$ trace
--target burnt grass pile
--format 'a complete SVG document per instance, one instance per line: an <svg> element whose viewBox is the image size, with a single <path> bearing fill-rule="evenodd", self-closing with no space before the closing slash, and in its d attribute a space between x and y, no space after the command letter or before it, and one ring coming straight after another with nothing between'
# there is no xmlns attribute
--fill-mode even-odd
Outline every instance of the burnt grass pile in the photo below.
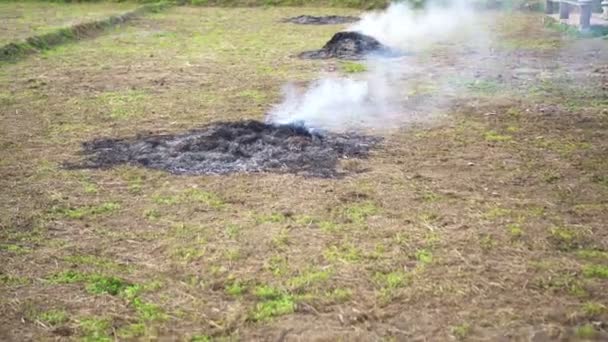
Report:
<svg viewBox="0 0 608 342"><path fill-rule="evenodd" d="M308 51L301 53L298 57L309 59L326 59L330 58L351 59L362 59L371 54L375 54L382 55L390 53L390 49L372 37L358 32L350 31L343 31L335 34L320 50Z"/></svg>
<svg viewBox="0 0 608 342"><path fill-rule="evenodd" d="M294 17L288 18L283 20L283 22L296 24L307 25L334 25L339 24L352 23L360 20L360 18L352 16L336 16L338 15L321 16L301 15Z"/></svg>
<svg viewBox="0 0 608 342"><path fill-rule="evenodd" d="M150 135L121 139L99 139L83 143L82 153L85 159L78 164L65 165L69 168L108 168L122 164L129 164L167 171L174 174L225 174L239 172L264 172L293 173L312 177L333 178L346 174L336 169L341 158L365 158L372 147L380 142L380 138L357 134L313 133L299 125L286 125L278 126L255 121L242 122L223 122L211 124L200 129L177 135Z"/></svg>

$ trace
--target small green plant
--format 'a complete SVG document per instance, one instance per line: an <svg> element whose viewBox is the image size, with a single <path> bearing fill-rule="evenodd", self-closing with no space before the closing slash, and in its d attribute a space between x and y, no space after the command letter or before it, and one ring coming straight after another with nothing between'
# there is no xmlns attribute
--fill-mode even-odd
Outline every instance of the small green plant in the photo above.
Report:
<svg viewBox="0 0 608 342"><path fill-rule="evenodd" d="M68 321L69 319L67 312L63 310L50 310L41 313L37 315L37 319L51 326L59 325Z"/></svg>
<svg viewBox="0 0 608 342"><path fill-rule="evenodd" d="M88 216L95 216L104 214L108 214L116 211L120 209L120 205L115 202L106 202L95 206L86 206L75 208L53 208L52 211L57 214L64 216L71 219L81 219Z"/></svg>
<svg viewBox="0 0 608 342"><path fill-rule="evenodd" d="M493 249L498 243L490 234L482 234L479 239L479 241L481 248L485 251L489 251Z"/></svg>
<svg viewBox="0 0 608 342"><path fill-rule="evenodd" d="M364 72L368 69L367 68L364 64L353 62L346 62L342 63L342 70L347 73L359 73Z"/></svg>
<svg viewBox="0 0 608 342"><path fill-rule="evenodd" d="M278 289L265 285L256 287L254 294L262 301L257 303L250 316L253 321L263 321L278 316L293 313L295 309L295 302L292 296L289 295Z"/></svg>
<svg viewBox="0 0 608 342"><path fill-rule="evenodd" d="M90 317L79 320L79 329L83 336L83 340L89 342L109 342L113 340L109 334L111 328L111 324L110 320L105 318Z"/></svg>
<svg viewBox="0 0 608 342"><path fill-rule="evenodd" d="M608 260L608 252L604 251L589 249L581 249L576 252L576 255L581 258L585 259L596 260Z"/></svg>
<svg viewBox="0 0 608 342"><path fill-rule="evenodd" d="M433 260L433 256L431 251L424 249L420 249L422 250L418 250L415 254L416 260L423 264L430 264Z"/></svg>
<svg viewBox="0 0 608 342"><path fill-rule="evenodd" d="M388 273L377 273L375 276L376 281L381 287L389 289L395 289L404 287L409 284L411 278L408 274L402 271L396 271Z"/></svg>
<svg viewBox="0 0 608 342"><path fill-rule="evenodd" d="M366 202L358 203L345 208L344 212L344 216L351 222L359 224L364 223L368 217L373 215L379 212L378 208L371 200Z"/></svg>
<svg viewBox="0 0 608 342"><path fill-rule="evenodd" d="M451 330L454 337L459 340L463 340L467 338L471 331L471 326L467 323L463 323L455 326L453 326Z"/></svg>
<svg viewBox="0 0 608 342"><path fill-rule="evenodd" d="M523 235L523 230L521 226L522 225L516 224L518 223L515 223L507 225L507 229L512 239L518 239L522 237Z"/></svg>
<svg viewBox="0 0 608 342"><path fill-rule="evenodd" d="M242 229L239 225L233 224L228 224L225 229L225 232L228 237L232 239L236 239L240 234L242 230Z"/></svg>
<svg viewBox="0 0 608 342"><path fill-rule="evenodd" d="M68 270L52 275L49 279L50 282L60 284L66 284L82 282L88 279L88 275L72 270Z"/></svg>
<svg viewBox="0 0 608 342"><path fill-rule="evenodd" d="M288 272L288 262L286 258L284 257L279 255L275 255L270 258L265 266L266 269L270 271L273 275L278 276L285 274Z"/></svg>
<svg viewBox="0 0 608 342"><path fill-rule="evenodd" d="M489 131L485 132L484 137L486 141L493 142L507 142L512 140L512 136L508 135L503 135L491 130L492 131Z"/></svg>
<svg viewBox="0 0 608 342"><path fill-rule="evenodd" d="M498 207L492 207L491 209L487 211L484 215L485 218L489 220L493 220L507 216L511 214L513 212L509 209Z"/></svg>
<svg viewBox="0 0 608 342"><path fill-rule="evenodd" d="M335 262L338 261L345 263L354 263L360 261L362 258L361 252L355 246L351 244L337 246L333 245L326 249L323 253L324 257L329 261Z"/></svg>
<svg viewBox="0 0 608 342"><path fill-rule="evenodd" d="M145 335L146 331L146 325L143 323L132 323L127 325L120 328L117 332L118 337L125 339L134 339L141 336Z"/></svg>
<svg viewBox="0 0 608 342"><path fill-rule="evenodd" d="M337 288L332 291L325 294L327 295L325 296L333 300L338 303L342 303L347 301L351 299L352 295L352 291L348 289Z"/></svg>
<svg viewBox="0 0 608 342"><path fill-rule="evenodd" d="M88 285L87 283L86 289L90 292L94 294L101 294L106 293L112 295L117 295L128 286L131 285L118 278L114 277L99 276L95 275L91 276L87 279Z"/></svg>
<svg viewBox="0 0 608 342"><path fill-rule="evenodd" d="M212 338L210 336L206 335L195 335L191 337L189 341L192 342L211 342L212 340ZM208 0L197 0L200 1L204 1L206 2ZM191 0L194 1L198 1L196 0Z"/></svg>
<svg viewBox="0 0 608 342"><path fill-rule="evenodd" d="M553 227L550 231L549 241L555 245L559 250L567 251L581 247L583 243L583 237L580 232L568 227Z"/></svg>
<svg viewBox="0 0 608 342"><path fill-rule="evenodd" d="M189 189L184 194L187 200L202 203L210 207L218 209L224 207L225 203L220 197L213 193L206 191L198 189Z"/></svg>
<svg viewBox="0 0 608 342"><path fill-rule="evenodd" d="M136 296L131 302L136 311L138 315L138 318L144 321L163 321L167 319L167 315L164 312L161 307L155 304L147 302Z"/></svg>
<svg viewBox="0 0 608 342"><path fill-rule="evenodd" d="M331 275L331 271L327 270L317 270L319 271L311 270L306 270L299 275L292 278L288 280L289 287L295 290L301 290L309 287L319 283L325 282L329 279Z"/></svg>
<svg viewBox="0 0 608 342"><path fill-rule="evenodd" d="M342 228L340 225L332 221L320 221L318 225L321 230L326 233L335 233L341 230Z"/></svg>
<svg viewBox="0 0 608 342"><path fill-rule="evenodd" d="M234 282L226 286L225 289L226 294L230 295L231 296L239 296L243 295L246 291L246 286L243 282L237 281Z"/></svg>
<svg viewBox="0 0 608 342"><path fill-rule="evenodd" d="M583 267L583 275L587 277L594 278L599 278L608 279L608 266L600 265L586 265L584 266Z"/></svg>
<svg viewBox="0 0 608 342"><path fill-rule="evenodd" d="M282 249L283 249L289 245L289 231L286 229L281 229L278 233L273 236L271 241L273 246L277 249L281 250Z"/></svg>
<svg viewBox="0 0 608 342"><path fill-rule="evenodd" d="M585 315L589 317L592 317L600 315L608 311L606 306L602 304L594 302L588 302L583 305L582 310Z"/></svg>
<svg viewBox="0 0 608 342"><path fill-rule="evenodd" d="M597 335L597 331L595 329L593 325L588 323L577 328L575 332L576 336L583 339L593 339Z"/></svg>

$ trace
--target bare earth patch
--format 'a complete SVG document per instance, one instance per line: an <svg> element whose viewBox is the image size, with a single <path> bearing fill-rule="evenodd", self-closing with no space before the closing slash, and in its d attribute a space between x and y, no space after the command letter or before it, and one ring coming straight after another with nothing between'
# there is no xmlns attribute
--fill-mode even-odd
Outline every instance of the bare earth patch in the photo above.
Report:
<svg viewBox="0 0 608 342"><path fill-rule="evenodd" d="M128 164L104 169L65 170L62 163L77 156L83 142L109 137L128 138L140 133L174 135L218 121L262 120L269 108L280 100L280 87L290 80L304 86L323 73L343 76L339 60L302 60L290 56L322 46L337 30L332 26L286 25L279 20L301 14L302 8L218 8L178 7L142 18L94 39L63 46L0 68L0 280L0 340L48 340L61 338L97 340L171 339L198 340L479 340L520 339L549 340L606 339L608 288L608 178L607 47L604 39L573 39L543 27L541 14L485 12L484 23L493 38L488 48L472 41L440 42L402 60L407 73L395 83L415 111L399 114L407 117L437 111L436 120L379 133L386 139L365 159L340 159L338 168L352 172L340 179L311 178L292 174L263 173L215 175L178 175ZM358 15L350 10L313 9L310 14Z"/></svg>

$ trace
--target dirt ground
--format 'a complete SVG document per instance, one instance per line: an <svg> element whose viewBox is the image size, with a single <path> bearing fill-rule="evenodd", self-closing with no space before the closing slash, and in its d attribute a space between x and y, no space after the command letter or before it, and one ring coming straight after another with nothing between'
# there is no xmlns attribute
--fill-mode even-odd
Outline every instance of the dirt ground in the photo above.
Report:
<svg viewBox="0 0 608 342"><path fill-rule="evenodd" d="M341 26L311 26L282 23L282 19L299 15L359 15L358 11L334 9L271 8L239 9L177 7L138 19L94 39L63 46L0 68L0 340L178 340L397 341L496 340L537 341L608 339L608 41L600 38L575 39L544 26L542 14L485 12L483 24L492 39L476 42L439 42L400 61L413 66L396 86L403 86L404 102L416 104L408 115L426 118L383 133L384 143L366 159L342 160L342 168L356 171L341 179L319 179L287 174L260 173L213 176L179 176L138 167L122 166L106 170L67 170L61 165L76 158L83 142L97 138L129 137L142 133L180 133L219 120L262 119L272 104L280 101L280 87L291 80L303 85L321 76L360 72L351 62L302 60L293 56L322 46Z"/></svg>

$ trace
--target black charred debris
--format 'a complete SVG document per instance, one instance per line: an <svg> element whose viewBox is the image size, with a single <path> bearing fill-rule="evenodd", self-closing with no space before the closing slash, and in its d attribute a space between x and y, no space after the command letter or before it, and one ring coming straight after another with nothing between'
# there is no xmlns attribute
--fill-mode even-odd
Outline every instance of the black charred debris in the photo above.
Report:
<svg viewBox="0 0 608 342"><path fill-rule="evenodd" d="M307 25L331 25L351 23L358 21L361 18L350 16L336 16L338 15L321 16L302 15L294 17L288 18L283 20L283 22L296 24Z"/></svg>
<svg viewBox="0 0 608 342"><path fill-rule="evenodd" d="M390 54L391 50L374 38L354 31L343 31L335 34L320 50L308 51L301 53L298 57L309 59L326 59L330 58L351 59L353 60L362 59L371 54L376 54L381 55Z"/></svg>
<svg viewBox="0 0 608 342"><path fill-rule="evenodd" d="M380 138L356 134L314 133L299 125L273 125L251 120L251 121L214 123L197 130L175 135L150 135L121 139L99 139L83 143L82 153L84 160L76 164L66 164L66 168L108 168L122 164L135 165L167 171L174 174L225 174L237 172L264 172L293 173L311 177L332 178L346 175L336 169L341 158L365 158L372 147L380 142Z"/></svg>

